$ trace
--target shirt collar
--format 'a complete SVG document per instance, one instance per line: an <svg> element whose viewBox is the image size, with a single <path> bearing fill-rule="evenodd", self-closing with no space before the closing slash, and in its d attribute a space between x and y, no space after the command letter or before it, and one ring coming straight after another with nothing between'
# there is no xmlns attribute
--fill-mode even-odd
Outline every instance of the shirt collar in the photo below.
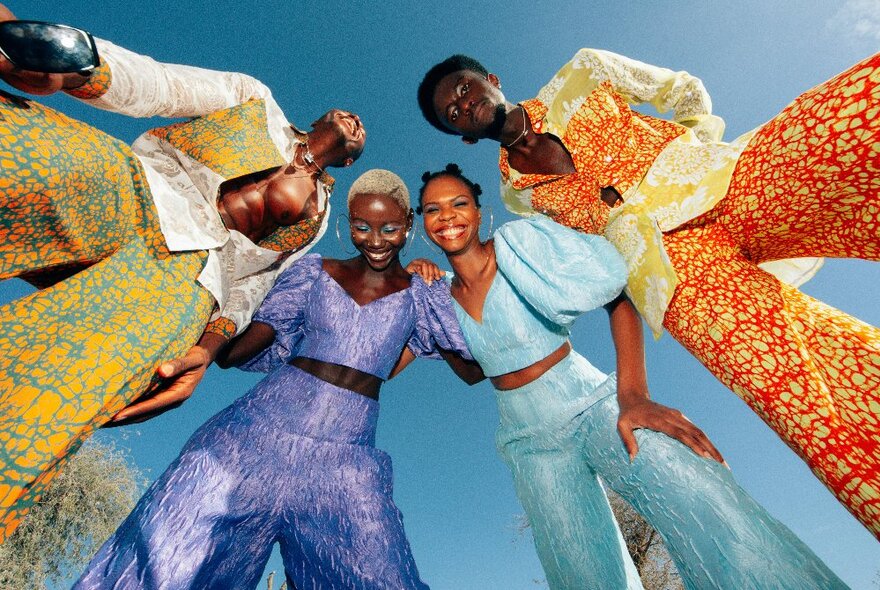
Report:
<svg viewBox="0 0 880 590"><path fill-rule="evenodd" d="M515 190L521 190L543 182L554 180L565 176L565 174L522 174L510 165L508 159L508 151L503 145L500 149L499 164L503 182L511 184ZM549 109L540 99L534 98L519 103L528 116L531 124L532 131L537 134L544 134L547 128L546 117Z"/></svg>

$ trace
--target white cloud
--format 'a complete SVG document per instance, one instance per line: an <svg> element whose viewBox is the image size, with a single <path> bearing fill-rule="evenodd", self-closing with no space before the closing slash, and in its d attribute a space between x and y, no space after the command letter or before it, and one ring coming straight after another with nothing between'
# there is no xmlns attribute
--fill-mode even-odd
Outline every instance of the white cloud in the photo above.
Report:
<svg viewBox="0 0 880 590"><path fill-rule="evenodd" d="M874 40L880 43L880 0L846 0L843 5L827 23L827 30L836 35L841 35L844 39L857 37Z"/></svg>

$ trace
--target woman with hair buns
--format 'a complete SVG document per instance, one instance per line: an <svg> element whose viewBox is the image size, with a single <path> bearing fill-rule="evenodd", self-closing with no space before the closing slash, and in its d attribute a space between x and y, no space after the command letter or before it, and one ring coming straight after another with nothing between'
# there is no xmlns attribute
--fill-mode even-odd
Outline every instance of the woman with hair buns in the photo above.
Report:
<svg viewBox="0 0 880 590"><path fill-rule="evenodd" d="M804 544L741 489L704 433L677 411L649 400L641 340L632 343L615 332L614 310L609 309L619 367L616 375L605 375L570 347L569 331L577 316L597 307L617 305L626 280L626 266L612 245L602 237L580 233L539 216L504 224L487 242L480 241L479 187L464 176L454 163L443 171L424 175L419 206L427 236L443 250L456 274L449 285L466 343L495 388L501 422L495 438L500 455L511 469L518 496L526 512L550 589L642 589L640 581L598 478L628 501L660 533L688 590L838 590L847 588Z"/></svg>
<svg viewBox="0 0 880 590"><path fill-rule="evenodd" d="M126 521L100 549L74 588L123 590L136 588L253 589L259 581L274 542L279 541L288 582L297 588L348 589L424 589L404 533L401 516L393 502L391 463L387 455L374 447L379 387L393 372L401 356L445 357L467 382L482 378L481 372L461 359L467 354L445 286L439 283L429 286L403 268L398 257L412 227L413 215L406 186L398 176L385 170L369 170L354 182L348 200L351 240L359 254L348 260L323 259L314 253L304 257L282 273L245 332L222 353L221 365L239 365L245 370L271 372L248 393L200 427L165 473L150 487Z"/></svg>

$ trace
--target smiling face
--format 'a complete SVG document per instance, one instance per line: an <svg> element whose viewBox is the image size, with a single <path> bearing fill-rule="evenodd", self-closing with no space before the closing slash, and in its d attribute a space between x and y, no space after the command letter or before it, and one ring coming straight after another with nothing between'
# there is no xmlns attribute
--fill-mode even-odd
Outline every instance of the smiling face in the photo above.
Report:
<svg viewBox="0 0 880 590"><path fill-rule="evenodd" d="M475 199L467 185L456 177L447 175L441 175L429 181L422 194L421 202L424 228L427 236L448 255L458 254L479 243L479 231L481 220L481 215Z"/></svg>
<svg viewBox="0 0 880 590"><path fill-rule="evenodd" d="M373 270L382 271L398 260L400 251L406 243L407 233L412 227L412 210L406 210L395 198L382 194L355 194L349 204L349 220L352 243Z"/></svg>
<svg viewBox="0 0 880 590"><path fill-rule="evenodd" d="M437 85L433 97L433 102L435 113L443 125L466 138L498 138L506 118L506 101L497 78L493 73L485 77L471 70L460 70L446 75Z"/></svg>
<svg viewBox="0 0 880 590"><path fill-rule="evenodd" d="M350 165L359 157L363 150L366 139L366 130L358 115L339 109L331 109L320 118L312 123L313 130L321 135L327 134L335 138L336 142L340 147L344 147L345 160L337 165Z"/></svg>

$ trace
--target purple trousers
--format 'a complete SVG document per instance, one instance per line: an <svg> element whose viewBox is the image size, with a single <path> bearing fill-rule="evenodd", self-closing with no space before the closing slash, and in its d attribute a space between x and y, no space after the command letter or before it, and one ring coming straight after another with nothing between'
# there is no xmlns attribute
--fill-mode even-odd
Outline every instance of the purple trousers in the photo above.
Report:
<svg viewBox="0 0 880 590"><path fill-rule="evenodd" d="M238 401L223 410L196 431L177 458L143 496L131 514L95 556L73 589L199 589L254 589L259 582L274 543L279 542L288 580L299 590L326 589L428 589L420 579L403 529L402 516L392 501L392 474L390 457L374 447L378 402L329 384L287 364L275 370Z"/></svg>

